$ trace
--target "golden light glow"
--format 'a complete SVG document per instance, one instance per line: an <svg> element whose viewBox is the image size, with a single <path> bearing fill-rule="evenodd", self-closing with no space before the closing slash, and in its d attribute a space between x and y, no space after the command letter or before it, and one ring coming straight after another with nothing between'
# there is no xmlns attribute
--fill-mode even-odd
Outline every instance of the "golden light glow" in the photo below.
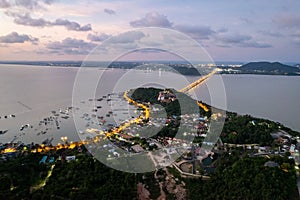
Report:
<svg viewBox="0 0 300 200"><path fill-rule="evenodd" d="M206 106L200 102L198 101L197 100L197 105L202 108L205 112L208 112L210 110L206 107L208 106Z"/></svg>
<svg viewBox="0 0 300 200"><path fill-rule="evenodd" d="M4 149L3 153L11 153L16 152L16 149L14 148L6 148L8 149Z"/></svg>
<svg viewBox="0 0 300 200"><path fill-rule="evenodd" d="M181 92L185 93L187 92L191 90L192 90L198 86L202 84L209 78L217 72L218 72L218 69L216 69L214 70L208 74L202 77L196 81L192 83L180 90L178 91Z"/></svg>

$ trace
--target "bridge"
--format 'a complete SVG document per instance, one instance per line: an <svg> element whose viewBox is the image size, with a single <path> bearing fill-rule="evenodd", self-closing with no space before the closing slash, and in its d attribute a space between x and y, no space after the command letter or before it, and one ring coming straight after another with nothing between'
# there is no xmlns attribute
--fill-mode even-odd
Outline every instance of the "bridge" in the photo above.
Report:
<svg viewBox="0 0 300 200"><path fill-rule="evenodd" d="M179 90L179 92L186 93L192 90L198 86L202 84L209 78L219 71L218 69L214 69L213 71L208 74L204 76L203 76L197 80L183 88L184 89Z"/></svg>
<svg viewBox="0 0 300 200"><path fill-rule="evenodd" d="M104 132L104 139L120 133L121 132L126 128L133 124L140 123L144 122L142 121L144 120L148 120L150 116L150 112L148 107L145 105L141 103L139 103L135 101L128 96L128 91L124 91L123 98L128 101L127 102L132 104L143 109L144 110L143 115L145 116L139 116L136 118L132 119L129 121L120 126L115 128L110 131ZM93 143L101 141L101 140L97 134L96 136L88 141L86 140L71 143L67 144L59 144L56 146L47 146L43 144L42 144L36 149L32 150L33 153L38 152L47 152L51 150L58 150L63 148L72 149L79 146L86 144ZM203 83L209 78L219 71L216 69L204 76L203 76L194 82L183 88L183 89L179 90L180 92L187 93ZM198 106L202 108L205 112L208 112L209 110L205 105L198 101L197 102ZM0 152L1 153L5 153L18 151L14 148L8 148Z"/></svg>

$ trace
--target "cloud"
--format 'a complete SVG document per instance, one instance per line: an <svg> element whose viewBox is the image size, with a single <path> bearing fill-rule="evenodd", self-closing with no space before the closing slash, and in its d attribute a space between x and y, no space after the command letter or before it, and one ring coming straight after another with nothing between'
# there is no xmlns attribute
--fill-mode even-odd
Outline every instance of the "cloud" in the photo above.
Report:
<svg viewBox="0 0 300 200"><path fill-rule="evenodd" d="M97 42L101 42L109 38L110 37L112 36L104 33L99 34L101 35L97 34L88 34L87 39L91 41Z"/></svg>
<svg viewBox="0 0 300 200"><path fill-rule="evenodd" d="M130 31L128 32L122 33L116 36L112 36L109 40L109 42L114 43L133 43L137 40L139 40L144 37L145 37L145 34L143 32L139 31Z"/></svg>
<svg viewBox="0 0 300 200"><path fill-rule="evenodd" d="M252 23L254 22L249 19L244 17L240 17L241 22L249 25L254 24Z"/></svg>
<svg viewBox="0 0 300 200"><path fill-rule="evenodd" d="M64 19L57 19L56 21L51 23L51 25L56 26L63 26L65 27L69 30L78 31L88 31L92 30L91 24L89 24L82 26L76 22L72 22L68 20Z"/></svg>
<svg viewBox="0 0 300 200"><path fill-rule="evenodd" d="M104 11L106 13L110 15L115 15L116 13L114 10L105 8Z"/></svg>
<svg viewBox="0 0 300 200"><path fill-rule="evenodd" d="M19 43L30 42L34 44L36 44L38 42L38 38L35 38L29 35L23 34L18 34L17 32L13 32L7 35L3 36L0 37L0 42L3 43Z"/></svg>
<svg viewBox="0 0 300 200"><path fill-rule="evenodd" d="M0 8L9 8L11 5L7 0L0 0Z"/></svg>
<svg viewBox="0 0 300 200"><path fill-rule="evenodd" d="M298 31L296 31L289 36L291 36L291 40L294 45L300 46L300 30Z"/></svg>
<svg viewBox="0 0 300 200"><path fill-rule="evenodd" d="M23 15L22 15L15 13L8 13L9 16L13 16L14 17L14 21L16 24L28 26L41 27L50 26L51 24L51 22L46 20L42 18L34 19L27 13Z"/></svg>
<svg viewBox="0 0 300 200"><path fill-rule="evenodd" d="M41 27L61 26L62 26L69 30L76 31L88 31L92 30L92 28L90 24L85 25L83 26L76 22L74 22L64 19L57 19L53 22L46 20L42 18L35 19L31 17L29 13L24 14L24 15L16 13L10 12L6 12L7 15L13 17L14 17L14 22L17 24L26 26Z"/></svg>
<svg viewBox="0 0 300 200"><path fill-rule="evenodd" d="M50 5L56 0L13 0L15 1L11 0L10 1L6 0L0 0L0 8L7 8L14 7L23 8L27 10L33 11L34 10L38 10L45 9L45 5Z"/></svg>
<svg viewBox="0 0 300 200"><path fill-rule="evenodd" d="M137 20L131 21L130 24L133 27L164 27L168 28L172 27L172 25L173 23L169 21L165 15L162 15L156 12L152 12L148 13L143 17Z"/></svg>
<svg viewBox="0 0 300 200"><path fill-rule="evenodd" d="M146 14L145 15L145 16L137 20L131 21L130 24L133 27L158 27L171 28L187 34L193 38L197 40L202 39L209 39L209 35L210 36L216 32L209 27L210 26L206 26L196 25L198 26L190 25L175 25L171 22L168 20L167 16L161 14L157 12L151 12ZM228 30L222 30L226 32Z"/></svg>
<svg viewBox="0 0 300 200"><path fill-rule="evenodd" d="M300 38L300 30L298 31L297 31L291 34L292 37Z"/></svg>
<svg viewBox="0 0 300 200"><path fill-rule="evenodd" d="M287 28L300 28L300 18L299 16L285 15L281 15L283 16L279 16L274 19L273 18L273 22L280 26L280 27Z"/></svg>
<svg viewBox="0 0 300 200"><path fill-rule="evenodd" d="M81 55L85 55L89 54L92 49L96 47L96 44L92 43L86 42L83 40L71 38L67 38L60 42L58 41L48 43L46 46L46 47L50 52L51 53L62 54Z"/></svg>
<svg viewBox="0 0 300 200"><path fill-rule="evenodd" d="M218 40L224 43L235 44L244 42L249 40L253 37L246 35L242 35L238 34L234 35L235 34L232 34L228 35L224 35L218 36Z"/></svg>
<svg viewBox="0 0 300 200"><path fill-rule="evenodd" d="M253 41L249 41L247 42L242 43L238 46L242 47L246 47L257 48L269 48L273 46L270 44L265 43L261 43Z"/></svg>
<svg viewBox="0 0 300 200"><path fill-rule="evenodd" d="M192 38L197 39L209 39L209 35L210 36L215 33L209 26L198 26L182 25L181 25L174 26L175 29L185 33L192 37Z"/></svg>
<svg viewBox="0 0 300 200"><path fill-rule="evenodd" d="M223 27L223 28L218 29L217 32L219 33L223 33L228 32L228 29Z"/></svg>
<svg viewBox="0 0 300 200"><path fill-rule="evenodd" d="M262 31L257 31L260 33L267 36L275 37L276 38L283 37L283 33L282 35L281 33L268 30L264 30Z"/></svg>
<svg viewBox="0 0 300 200"><path fill-rule="evenodd" d="M217 41L217 42L221 42L221 44L217 44L217 46L226 47L236 46L241 47L261 48L268 48L273 46L269 44L257 42L253 40L252 36L239 34L228 34L224 35L218 35L215 37Z"/></svg>

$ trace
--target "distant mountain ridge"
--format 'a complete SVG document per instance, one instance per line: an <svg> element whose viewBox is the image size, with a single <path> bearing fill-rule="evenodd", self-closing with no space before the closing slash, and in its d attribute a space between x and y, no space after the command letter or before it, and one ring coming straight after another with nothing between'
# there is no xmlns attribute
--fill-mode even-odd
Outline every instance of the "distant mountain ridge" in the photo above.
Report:
<svg viewBox="0 0 300 200"><path fill-rule="evenodd" d="M299 68L287 65L277 62L250 62L240 67L241 70L246 71L257 71L273 73L300 73L300 69Z"/></svg>
<svg viewBox="0 0 300 200"><path fill-rule="evenodd" d="M233 66L219 66L217 67L223 71L219 72L222 74L248 74L267 75L284 75L299 76L300 74L300 68L296 66L292 66L280 63L281 62L270 62L262 61L260 62L251 62L243 65L239 67Z"/></svg>
<svg viewBox="0 0 300 200"><path fill-rule="evenodd" d="M0 61L0 64L28 65L46 66L69 67L81 67L82 65L86 67L105 67L112 68L129 69L133 69L137 67L140 69L148 70L149 69L154 70L158 70L162 66L167 66L181 74L185 75L194 76L198 76L200 75L197 69L193 67L190 63L186 62L169 61L164 62L156 61L155 62L147 61L143 62L139 61L115 61L111 63L107 62L100 62L94 61L86 62L82 63L82 61ZM246 74L269 75L283 75L300 76L300 63L293 66L280 63L281 62L268 62L263 61L259 62L252 62L242 65L238 64L234 65L228 64L226 65L222 64L215 66L220 69L220 74ZM207 70L210 71L210 69Z"/></svg>

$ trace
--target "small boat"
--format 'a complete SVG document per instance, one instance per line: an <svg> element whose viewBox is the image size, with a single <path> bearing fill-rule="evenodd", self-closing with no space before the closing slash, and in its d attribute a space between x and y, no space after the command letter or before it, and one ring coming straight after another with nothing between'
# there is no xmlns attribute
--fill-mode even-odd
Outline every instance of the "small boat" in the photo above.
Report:
<svg viewBox="0 0 300 200"><path fill-rule="evenodd" d="M0 134L4 134L9 130L0 130Z"/></svg>

